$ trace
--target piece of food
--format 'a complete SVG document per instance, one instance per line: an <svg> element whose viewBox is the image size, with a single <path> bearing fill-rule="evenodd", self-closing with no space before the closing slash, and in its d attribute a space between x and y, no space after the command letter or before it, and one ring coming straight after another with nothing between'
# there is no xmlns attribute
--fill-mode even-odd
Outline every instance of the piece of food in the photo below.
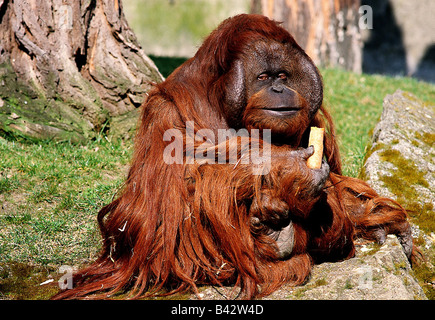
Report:
<svg viewBox="0 0 435 320"><path fill-rule="evenodd" d="M323 144L324 128L312 127L311 128L308 146L314 146L314 154L310 157L308 158L307 162L307 166L312 169L320 169L322 161L323 153Z"/></svg>

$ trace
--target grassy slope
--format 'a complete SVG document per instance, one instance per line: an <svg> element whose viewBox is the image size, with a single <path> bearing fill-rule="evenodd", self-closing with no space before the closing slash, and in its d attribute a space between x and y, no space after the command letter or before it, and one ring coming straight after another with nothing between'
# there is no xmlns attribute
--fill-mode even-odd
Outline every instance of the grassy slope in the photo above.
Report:
<svg viewBox="0 0 435 320"><path fill-rule="evenodd" d="M65 143L43 142L36 144L0 139L0 152L2 156L0 160L0 261L18 261L45 264L76 263L93 255L98 247L97 228L95 221L96 214L101 207L109 202L117 188L122 182L129 156L130 148L124 144L113 144L101 139L82 146Z"/></svg>
<svg viewBox="0 0 435 320"><path fill-rule="evenodd" d="M340 150L342 155L344 166L344 175L357 176L363 164L367 144L370 142L371 135L371 131L376 123L379 119L382 112L382 105L384 97L388 94L392 94L398 89L411 92L421 99L435 105L435 85L423 82L410 78L399 77L395 78L376 75L360 75L332 69L321 70L324 79L325 93L325 102L332 115L335 122L340 143Z"/></svg>
<svg viewBox="0 0 435 320"><path fill-rule="evenodd" d="M101 137L83 147L66 143L45 142L33 143L9 138L0 138L0 297L10 291L9 297L23 297L16 293L17 288L7 286L8 280L1 280L5 264L12 261L40 266L51 266L54 271L62 264L79 265L93 259L99 247L100 242L96 220L96 214L101 207L109 202L124 180L132 148L132 143L111 142ZM363 160L366 146L370 138L369 133L382 113L382 102L385 95L393 93L398 88L412 92L417 96L435 104L435 86L406 78L391 78L380 76L358 75L337 70L327 69L322 71L325 85L325 100L335 120L343 158L345 174L357 176ZM161 70L166 60L161 58L157 63Z"/></svg>

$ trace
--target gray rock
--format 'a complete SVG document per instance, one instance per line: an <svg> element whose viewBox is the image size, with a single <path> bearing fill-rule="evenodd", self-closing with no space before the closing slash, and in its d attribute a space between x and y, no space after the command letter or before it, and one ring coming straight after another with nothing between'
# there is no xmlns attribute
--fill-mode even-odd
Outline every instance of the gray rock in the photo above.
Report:
<svg viewBox="0 0 435 320"><path fill-rule="evenodd" d="M402 194L407 202L419 203L423 206L435 207L435 106L431 106L421 101L411 94L398 90L392 95L388 95L384 101L384 107L380 122L375 127L373 135L373 144L368 153L370 155L367 159L363 168L364 178L380 195L395 199Z"/></svg>
<svg viewBox="0 0 435 320"><path fill-rule="evenodd" d="M357 247L357 253L354 258L340 262L332 263L324 263L314 266L309 281L302 286L293 287L286 285L263 299L268 300L349 300L427 300L425 294L413 276L413 272L400 244L395 236L389 235L385 243L381 246L375 244L361 245ZM199 298L206 300L220 300L240 298L239 293L240 289L232 287L207 287L200 290ZM190 299L199 299L193 294Z"/></svg>
<svg viewBox="0 0 435 320"><path fill-rule="evenodd" d="M356 257L341 262L320 264L314 267L310 280L303 287L284 287L271 295L266 299L277 299L344 300L393 300L427 299L422 289L414 278L412 270L399 242L395 236L389 235L386 242L380 247L374 244L358 246Z"/></svg>

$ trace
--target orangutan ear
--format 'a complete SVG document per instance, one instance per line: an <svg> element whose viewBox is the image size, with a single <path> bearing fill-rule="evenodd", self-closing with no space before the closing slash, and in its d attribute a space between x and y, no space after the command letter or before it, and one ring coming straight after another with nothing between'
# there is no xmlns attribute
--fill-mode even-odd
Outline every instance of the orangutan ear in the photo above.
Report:
<svg viewBox="0 0 435 320"><path fill-rule="evenodd" d="M245 73L244 66L241 60L236 60L233 66L230 71L227 75L225 98L226 105L224 110L227 121L230 127L235 128L240 126L240 119L242 119L244 110L246 106L246 96Z"/></svg>

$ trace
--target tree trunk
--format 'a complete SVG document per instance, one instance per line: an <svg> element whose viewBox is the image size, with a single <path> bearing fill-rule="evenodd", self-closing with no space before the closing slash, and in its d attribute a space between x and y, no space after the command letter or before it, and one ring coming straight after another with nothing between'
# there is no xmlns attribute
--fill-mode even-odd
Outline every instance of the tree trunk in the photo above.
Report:
<svg viewBox="0 0 435 320"><path fill-rule="evenodd" d="M143 100L151 82L161 81L162 77L152 61L144 54L126 20L123 13L121 0L0 0L0 131L15 133L37 138L69 139L75 141L85 141L104 129L115 135L127 134L134 126L138 108Z"/></svg>
<svg viewBox="0 0 435 320"><path fill-rule="evenodd" d="M359 12L360 0L252 0L251 5L252 12L260 13L283 23L283 25L295 38L298 43L307 53L317 65L339 67L356 72L361 72L362 66L362 41L360 31L358 24L359 20Z"/></svg>

